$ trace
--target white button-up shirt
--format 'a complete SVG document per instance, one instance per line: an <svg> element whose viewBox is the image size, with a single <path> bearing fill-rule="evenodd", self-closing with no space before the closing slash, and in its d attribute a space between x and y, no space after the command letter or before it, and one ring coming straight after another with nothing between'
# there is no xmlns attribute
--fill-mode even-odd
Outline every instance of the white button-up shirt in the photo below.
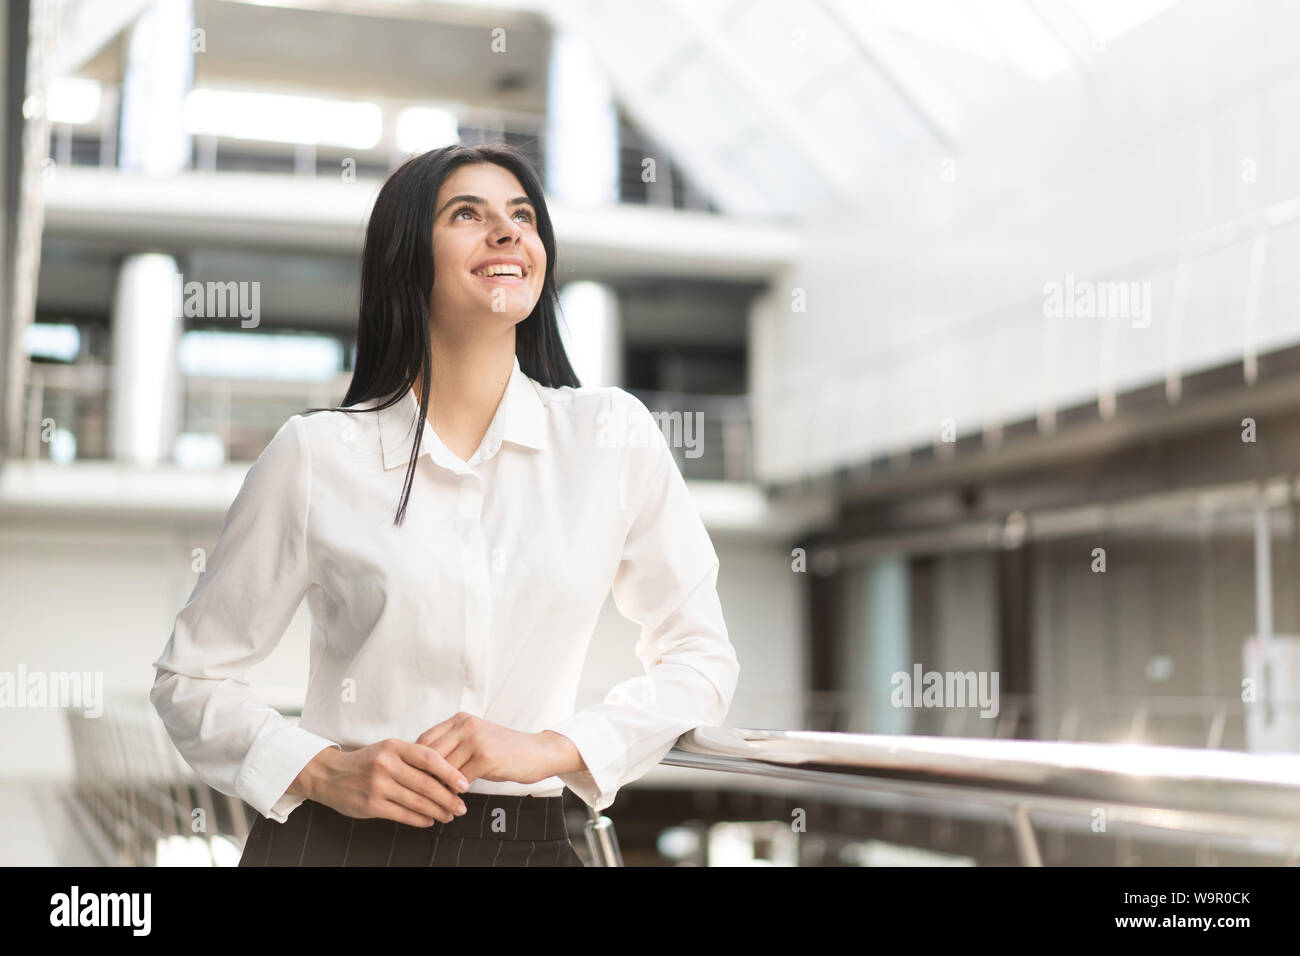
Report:
<svg viewBox="0 0 1300 956"><path fill-rule="evenodd" d="M449 450L426 419L404 523L394 527L418 415L416 393L378 413L317 412L289 417L249 470L156 667L151 699L180 753L205 782L280 823L305 799L285 791L306 764L326 746L352 750L391 737L410 740L461 710L523 732L556 731L573 740L589 769L528 784L474 780L469 792L556 797L566 785L597 811L611 805L619 788L657 765L684 731L723 722L740 674L715 587L719 561L662 432L642 402L620 388L546 388L525 375L516 358L508 386L477 451L465 462ZM311 616L309 683L297 724L262 702L247 685L246 671L273 651L304 596ZM600 704L574 712L579 680L599 613L611 588L618 610L642 629L633 649L645 674L614 686Z"/></svg>

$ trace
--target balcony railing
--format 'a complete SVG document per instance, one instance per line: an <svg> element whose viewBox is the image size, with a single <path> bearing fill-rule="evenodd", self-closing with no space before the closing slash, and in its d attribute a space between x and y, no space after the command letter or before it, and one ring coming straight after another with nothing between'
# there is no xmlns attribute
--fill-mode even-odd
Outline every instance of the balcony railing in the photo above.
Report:
<svg viewBox="0 0 1300 956"><path fill-rule="evenodd" d="M757 775L808 787L852 791L861 802L889 805L902 796L910 801L979 806L1011 829L1022 865L1043 865L1035 822L1046 817L1095 833L1099 819L1108 834L1130 836L1155 835L1158 840L1204 843L1207 838L1277 855L1289 864L1300 862L1300 756L1157 746L860 734L706 727L684 734L663 764L727 773ZM615 857L601 856L600 865L618 865Z"/></svg>
<svg viewBox="0 0 1300 956"><path fill-rule="evenodd" d="M286 419L308 407L331 406L347 392L348 375L321 382L292 382L191 376L184 379L179 433L214 438L221 447L225 461L254 461ZM22 446L24 459L40 459L69 455L75 460L100 460L111 457L109 434L111 368L106 365L67 365L31 364L26 388ZM46 433L43 423L53 421L54 434L62 433L73 440L62 450Z"/></svg>
<svg viewBox="0 0 1300 956"><path fill-rule="evenodd" d="M1115 839L1240 849L1290 863L1300 862L1300 754L1268 754L1162 746L706 727L684 734L662 762L666 765L771 780L789 792L896 810L900 804L946 815L962 813L1009 832L1022 865L1042 866L1039 824L1096 834L1099 818L1104 832ZM213 863L234 860L249 830L249 811L240 801L207 788L180 759L144 696L118 697L93 721L72 710L67 715L78 769L73 801L107 864L153 865L168 841L196 842ZM591 866L622 866L611 817L590 811L585 833ZM699 787L710 790L717 782L702 774Z"/></svg>
<svg viewBox="0 0 1300 956"><path fill-rule="evenodd" d="M306 408L334 406L346 393L350 376L345 373L323 382L286 382L195 376L184 378L180 433L208 437L223 451L224 461L254 461L286 419ZM30 460L66 455L75 460L101 460L110 456L109 430L111 371L107 365L68 365L34 364L30 367L23 420L23 457ZM753 475L750 414L747 396L635 391L658 421L684 477L690 480L748 481ZM65 450L50 441L43 423L51 421L64 438Z"/></svg>
<svg viewBox="0 0 1300 956"><path fill-rule="evenodd" d="M382 179L408 156L387 140L370 149L316 146L206 135L191 136L189 164L193 170L212 173L233 172L340 178L345 168L357 178ZM626 122L619 122L616 147L618 203L716 213L719 209L686 175L667 150ZM59 166L115 168L118 161L118 142L120 86L105 83L102 95L113 108L105 109L100 124L73 125L55 122L51 128L49 159ZM547 172L548 136L546 116L503 110L462 109L459 116L459 141L466 144L494 143L514 145L527 154L545 181ZM656 160L656 174L648 183L644 175L646 158Z"/></svg>
<svg viewBox="0 0 1300 956"><path fill-rule="evenodd" d="M751 418L748 397L744 395L711 395L641 390L629 390L644 403L659 424L684 477L697 480L748 481L753 478L753 455L751 439Z"/></svg>

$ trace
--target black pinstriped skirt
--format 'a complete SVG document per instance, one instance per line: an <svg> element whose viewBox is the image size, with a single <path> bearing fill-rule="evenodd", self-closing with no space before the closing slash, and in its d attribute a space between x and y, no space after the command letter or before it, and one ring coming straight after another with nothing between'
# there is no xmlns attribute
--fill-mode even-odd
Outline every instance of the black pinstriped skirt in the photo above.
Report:
<svg viewBox="0 0 1300 956"><path fill-rule="evenodd" d="M439 821L428 827L409 826L392 820L351 818L313 800L306 800L281 824L258 815L249 834L238 866L449 866L516 866L531 867L584 866L568 836L561 797L511 796L468 792L459 795L468 812L446 823Z"/></svg>

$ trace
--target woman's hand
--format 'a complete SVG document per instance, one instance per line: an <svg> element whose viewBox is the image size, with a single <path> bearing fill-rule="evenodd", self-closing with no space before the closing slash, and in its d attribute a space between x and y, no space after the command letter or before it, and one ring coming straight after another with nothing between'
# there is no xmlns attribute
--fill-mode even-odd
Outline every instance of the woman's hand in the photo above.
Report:
<svg viewBox="0 0 1300 956"><path fill-rule="evenodd" d="M330 746L316 755L290 787L289 792L303 795L350 817L389 819L412 826L428 827L438 820L450 822L458 807L461 814L466 808L456 793L465 791L473 778L467 778L435 749L392 738L352 751L343 753Z"/></svg>
<svg viewBox="0 0 1300 956"><path fill-rule="evenodd" d="M493 781L507 781L527 784L537 782L553 775L587 769L573 742L559 733L547 731L536 733L521 732L465 712L459 712L419 735L415 743L434 748L471 783L478 778Z"/></svg>

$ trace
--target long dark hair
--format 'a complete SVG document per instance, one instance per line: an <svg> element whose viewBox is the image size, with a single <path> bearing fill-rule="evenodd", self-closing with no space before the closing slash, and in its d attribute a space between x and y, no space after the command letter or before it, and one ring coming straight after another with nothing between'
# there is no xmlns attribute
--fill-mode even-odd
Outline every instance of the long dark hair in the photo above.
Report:
<svg viewBox="0 0 1300 956"><path fill-rule="evenodd" d="M378 194L366 230L362 260L356 357L353 377L341 405L348 406L378 398L382 401L372 409L313 408L306 411L378 412L402 400L418 376L422 384L415 438L394 525L402 525L420 447L431 388L430 298L433 286L432 225L436 197L446 177L460 165L479 163L495 163L514 174L535 208L537 228L547 256L542 294L530 315L516 325L516 355L523 373L546 387L580 386L564 349L557 325L556 243L539 176L526 154L513 145L485 144L476 146L452 145L409 158L390 174Z"/></svg>

